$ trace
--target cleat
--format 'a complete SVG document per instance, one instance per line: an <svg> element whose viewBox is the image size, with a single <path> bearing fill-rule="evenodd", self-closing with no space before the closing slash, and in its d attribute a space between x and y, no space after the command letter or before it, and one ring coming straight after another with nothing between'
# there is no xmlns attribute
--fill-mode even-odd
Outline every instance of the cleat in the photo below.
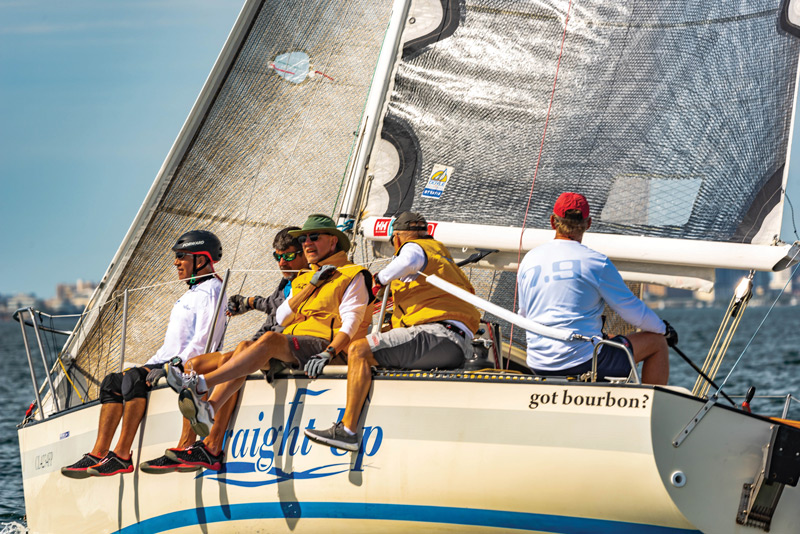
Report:
<svg viewBox="0 0 800 534"><path fill-rule="evenodd" d="M304 430L304 434L310 439L315 442L343 450L350 451L358 451L359 447L358 438L357 434L350 435L345 431L343 423L340 421L334 424L331 428L323 430L309 429Z"/></svg>
<svg viewBox="0 0 800 534"><path fill-rule="evenodd" d="M152 460L140 463L139 466L140 471L151 474L159 474L175 472L193 472L199 470L199 467L192 465L188 465L182 462L173 460L165 455L159 457Z"/></svg>
<svg viewBox="0 0 800 534"><path fill-rule="evenodd" d="M165 456L173 461L180 462L185 465L191 466L195 469L203 468L216 471L221 469L224 456L224 452L221 451L218 455L213 455L208 449L202 441L197 441L192 445L184 449L180 448L170 448L165 451Z"/></svg>
<svg viewBox="0 0 800 534"><path fill-rule="evenodd" d="M87 472L88 468L95 466L103 460L103 458L96 457L88 453L75 463L61 468L61 474L69 478L78 479L88 478L91 475Z"/></svg>
<svg viewBox="0 0 800 534"><path fill-rule="evenodd" d="M126 460L121 458L114 453L109 451L107 455L96 465L87 469L87 473L91 476L112 476L117 474L130 473L134 469L130 458Z"/></svg>
<svg viewBox="0 0 800 534"><path fill-rule="evenodd" d="M193 388L184 388L179 395L179 408L184 417L189 421L196 434L201 437L207 437L214 422L213 409L207 401L202 400Z"/></svg>

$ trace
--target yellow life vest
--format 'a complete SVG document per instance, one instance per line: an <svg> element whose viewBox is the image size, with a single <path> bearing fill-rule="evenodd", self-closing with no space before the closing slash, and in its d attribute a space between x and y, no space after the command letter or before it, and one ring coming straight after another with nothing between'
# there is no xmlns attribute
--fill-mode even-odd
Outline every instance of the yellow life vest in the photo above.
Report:
<svg viewBox="0 0 800 534"><path fill-rule="evenodd" d="M398 280L392 281L390 286L394 300L394 310L392 318L392 326L396 328L443 321L445 320L458 321L466 325L474 334L479 326L480 314L474 306L426 282L425 277L419 276L413 281L405 283ZM413 239L407 243L415 243L421 247L428 261L422 271L425 275L435 274L446 281L474 294L474 290L468 278L456 264L445 246L432 238Z"/></svg>
<svg viewBox="0 0 800 534"><path fill-rule="evenodd" d="M293 293L298 292L308 285L315 272L325 265L334 265L338 269L331 278L313 292L298 308L294 315L290 324L284 328L283 334L297 336L302 335L313 336L331 341L342 325L339 308L346 290L349 285L356 276L365 276L359 273L366 272L366 279L372 280L369 272L362 266L353 264L347 258L345 252L339 251L317 264L312 264L310 270L301 271L291 284ZM372 316L368 308L360 325L351 337L351 341L365 337L371 324Z"/></svg>

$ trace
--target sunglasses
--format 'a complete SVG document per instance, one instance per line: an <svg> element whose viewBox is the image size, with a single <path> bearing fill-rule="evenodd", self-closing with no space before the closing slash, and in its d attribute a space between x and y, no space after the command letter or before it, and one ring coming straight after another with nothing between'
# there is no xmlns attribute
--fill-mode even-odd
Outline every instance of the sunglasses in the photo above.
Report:
<svg viewBox="0 0 800 534"><path fill-rule="evenodd" d="M187 256L191 256L193 254L189 252L175 252L175 258L178 259L182 259Z"/></svg>
<svg viewBox="0 0 800 534"><path fill-rule="evenodd" d="M288 262L292 261L300 254L296 251L294 252L290 252L279 254L277 252L273 252L273 256L278 263L282 259Z"/></svg>
<svg viewBox="0 0 800 534"><path fill-rule="evenodd" d="M308 240L315 242L318 240L321 235L329 235L322 233L311 233L307 234L301 235L297 237L298 242L302 245Z"/></svg>

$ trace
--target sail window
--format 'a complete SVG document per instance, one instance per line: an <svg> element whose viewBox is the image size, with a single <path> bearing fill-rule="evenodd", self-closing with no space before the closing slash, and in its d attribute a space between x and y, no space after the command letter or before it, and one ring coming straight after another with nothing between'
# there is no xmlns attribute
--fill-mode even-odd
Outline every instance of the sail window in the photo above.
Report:
<svg viewBox="0 0 800 534"><path fill-rule="evenodd" d="M602 210L601 219L605 222L635 225L664 226L683 226L688 222L703 181L700 176L682 177L670 177L636 174L624 174L616 177L610 191L609 196Z"/></svg>
<svg viewBox="0 0 800 534"><path fill-rule="evenodd" d="M298 84L304 81L309 74L310 70L310 58L305 52L295 51L278 55L275 60L270 66L279 76L292 83Z"/></svg>

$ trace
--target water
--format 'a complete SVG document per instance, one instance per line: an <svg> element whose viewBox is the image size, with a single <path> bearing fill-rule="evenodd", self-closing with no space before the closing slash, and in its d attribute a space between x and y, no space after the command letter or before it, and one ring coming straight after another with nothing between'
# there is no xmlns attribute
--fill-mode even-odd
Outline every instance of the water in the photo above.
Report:
<svg viewBox="0 0 800 534"><path fill-rule="evenodd" d="M24 503L16 428L34 396L19 327L16 322L0 322L0 360L4 365L0 378L3 408L0 412L0 517L0 534L21 531L24 523ZM800 307L775 308L745 355L725 389L731 395L743 395L749 385L756 386L758 395L784 396L790 392L800 393L798 382L800 372ZM680 336L679 346L696 364L701 365L713 340L724 311L720 309L670 309L659 311L659 315L676 327ZM766 313L767 308L748 308L717 380L721 382ZM696 378L694 371L676 355L671 353L671 384L692 388ZM756 399L753 403L753 411L770 415L780 415L784 399ZM800 418L800 406L796 402L789 415L793 418ZM40 364L36 376L43 377Z"/></svg>

